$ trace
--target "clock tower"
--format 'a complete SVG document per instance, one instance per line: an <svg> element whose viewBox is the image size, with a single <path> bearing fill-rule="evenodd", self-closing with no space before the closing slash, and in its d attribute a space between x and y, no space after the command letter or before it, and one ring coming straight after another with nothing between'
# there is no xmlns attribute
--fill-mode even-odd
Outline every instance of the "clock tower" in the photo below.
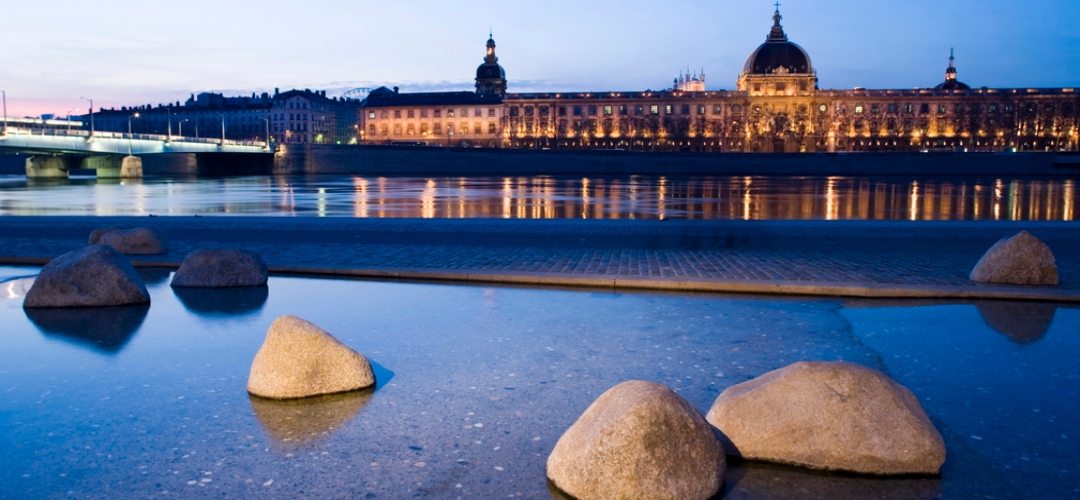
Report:
<svg viewBox="0 0 1080 500"><path fill-rule="evenodd" d="M505 71L498 63L498 59L495 53L496 45L490 34L486 47L486 55L483 64L478 67L476 77L476 92L481 95L490 95L505 96L507 89L507 83Z"/></svg>

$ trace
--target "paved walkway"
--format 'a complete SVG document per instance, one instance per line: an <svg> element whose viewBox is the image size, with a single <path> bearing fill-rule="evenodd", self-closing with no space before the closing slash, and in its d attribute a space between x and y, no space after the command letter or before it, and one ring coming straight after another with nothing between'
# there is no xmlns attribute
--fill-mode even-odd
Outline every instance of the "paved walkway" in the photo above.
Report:
<svg viewBox="0 0 1080 500"><path fill-rule="evenodd" d="M40 264L60 254L84 246L91 229L112 225L157 226L170 233L172 249L168 255L133 258L138 265L176 266L191 250L220 246L242 247L261 253L273 272L362 276L376 278L442 280L705 291L876 297L987 298L1080 302L1080 226L1075 223L740 221L535 221L475 219L457 220L203 217L0 217L0 264ZM976 285L966 277L989 245L1024 228L1046 241L1056 253L1063 284L1055 288Z"/></svg>

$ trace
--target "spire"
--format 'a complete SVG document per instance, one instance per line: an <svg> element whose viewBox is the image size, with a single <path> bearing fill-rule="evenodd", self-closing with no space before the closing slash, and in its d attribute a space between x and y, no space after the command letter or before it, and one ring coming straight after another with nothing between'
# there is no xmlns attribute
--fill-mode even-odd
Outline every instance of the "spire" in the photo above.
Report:
<svg viewBox="0 0 1080 500"><path fill-rule="evenodd" d="M955 81L957 78L957 71L955 67L955 60L954 49L951 47L950 52L949 65L946 71L946 81Z"/></svg>
<svg viewBox="0 0 1080 500"><path fill-rule="evenodd" d="M495 54L496 44L494 40L490 28L489 30L489 38L487 41L486 47L487 47L485 59L485 63L495 63L499 60Z"/></svg>
<svg viewBox="0 0 1080 500"><path fill-rule="evenodd" d="M787 37L780 22L783 18L779 10L780 4L779 2L775 3L776 9L773 16L774 24L766 41L786 41Z"/></svg>

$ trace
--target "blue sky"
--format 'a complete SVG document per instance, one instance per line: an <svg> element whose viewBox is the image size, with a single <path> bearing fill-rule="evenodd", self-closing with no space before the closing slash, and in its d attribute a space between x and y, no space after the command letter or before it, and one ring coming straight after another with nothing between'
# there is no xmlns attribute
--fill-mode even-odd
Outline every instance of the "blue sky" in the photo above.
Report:
<svg viewBox="0 0 1080 500"><path fill-rule="evenodd" d="M38 0L9 2L0 7L0 89L7 91L9 115L67 114L71 109L87 110L82 96L93 97L98 108L183 100L192 92L215 91L238 94L294 88L327 89L331 95L354 87L399 86L405 91L469 89L491 26L513 92L548 90L641 90L668 87L680 68L705 69L709 89L731 89L746 58L764 39L771 25L772 0L567 1L386 1L330 0L306 3L276 1L248 2L193 0L174 2L115 0ZM787 35L809 52L823 88L907 88L932 86L942 81L950 47L955 47L960 80L977 87L1080 87L1080 3L1075 0L917 0L898 2L831 0L790 0L781 4Z"/></svg>

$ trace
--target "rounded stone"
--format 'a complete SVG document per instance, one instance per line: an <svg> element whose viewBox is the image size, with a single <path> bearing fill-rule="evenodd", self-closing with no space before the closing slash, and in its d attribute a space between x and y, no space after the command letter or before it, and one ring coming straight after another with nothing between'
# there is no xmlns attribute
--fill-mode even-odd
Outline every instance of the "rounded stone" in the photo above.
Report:
<svg viewBox="0 0 1080 500"><path fill-rule="evenodd" d="M88 245L92 245L99 244L102 237L106 234L110 232L120 230L129 229L129 227L123 226L112 226L108 227L93 229L88 238Z"/></svg>
<svg viewBox="0 0 1080 500"><path fill-rule="evenodd" d="M257 253L245 250L227 249L207 249L193 252L186 257L172 279L171 286L180 287L225 288L232 287L253 287L266 285L268 278L267 266Z"/></svg>
<svg viewBox="0 0 1080 500"><path fill-rule="evenodd" d="M800 362L726 389L718 398L707 415L708 421L719 429L727 451L732 456L820 469L879 475L938 474L946 456L944 441L912 393L883 374L856 364L844 362Z"/></svg>
<svg viewBox="0 0 1080 500"><path fill-rule="evenodd" d="M92 245L60 256L45 265L24 299L24 308L72 307L99 307L150 303L150 296L141 277L125 257L110 247L103 245Z"/></svg>
<svg viewBox="0 0 1080 500"><path fill-rule="evenodd" d="M316 325L295 316L282 316L274 321L269 329L265 340L255 357L251 367L247 389L250 394L269 399L290 399L347 392L375 386L375 377L370 363L366 357L350 348Z"/></svg>
<svg viewBox="0 0 1080 500"><path fill-rule="evenodd" d="M155 255L168 253L169 247L168 235L163 230L156 228L134 228L109 231L101 236L100 243L107 245L126 255Z"/></svg>
<svg viewBox="0 0 1080 500"><path fill-rule="evenodd" d="M976 282L1021 285L1055 286L1059 284L1058 271L1053 253L1045 243L1025 230L1011 237L1002 239L990 248L977 264L970 275L970 280Z"/></svg>
<svg viewBox="0 0 1080 500"><path fill-rule="evenodd" d="M700 413L684 399L662 384L640 381L629 381L618 385L601 395L561 437L547 461L547 475L557 488L579 500L608 499L672 499L687 500L711 498L719 492L723 484L726 462L724 450L713 429Z"/></svg>

